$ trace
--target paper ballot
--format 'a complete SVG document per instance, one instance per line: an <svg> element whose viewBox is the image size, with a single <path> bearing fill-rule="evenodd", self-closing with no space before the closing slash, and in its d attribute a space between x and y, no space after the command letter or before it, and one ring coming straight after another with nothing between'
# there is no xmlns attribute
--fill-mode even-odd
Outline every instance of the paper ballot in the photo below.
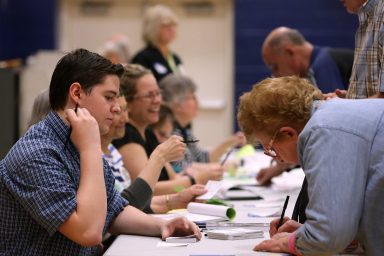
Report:
<svg viewBox="0 0 384 256"><path fill-rule="evenodd" d="M205 186L205 188L207 191L206 193L196 198L202 200L207 200L213 198L221 188L222 186L220 181L217 181L209 180Z"/></svg>
<svg viewBox="0 0 384 256"><path fill-rule="evenodd" d="M261 238L264 236L264 232L261 230L256 230L241 228L236 228L232 229L224 229L208 230L206 234L207 234L208 238L214 239L231 240L249 239L256 238Z"/></svg>

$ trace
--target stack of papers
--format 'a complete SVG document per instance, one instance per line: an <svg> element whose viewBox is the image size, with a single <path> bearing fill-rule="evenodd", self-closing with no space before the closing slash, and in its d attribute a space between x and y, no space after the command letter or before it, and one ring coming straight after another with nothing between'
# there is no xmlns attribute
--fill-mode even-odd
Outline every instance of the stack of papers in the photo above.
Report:
<svg viewBox="0 0 384 256"><path fill-rule="evenodd" d="M196 198L202 200L208 200L212 198L218 198L228 200L254 200L263 199L258 194L253 192L253 191L246 188L241 187L242 184L255 184L256 179L252 177L251 181L248 179L243 180L239 180L215 181L209 180L205 187L207 189L207 193Z"/></svg>
<svg viewBox="0 0 384 256"><path fill-rule="evenodd" d="M249 239L256 238L263 238L264 236L264 232L260 230L256 230L241 228L236 228L232 229L222 229L208 230L206 234L207 234L207 237L212 239L231 240Z"/></svg>

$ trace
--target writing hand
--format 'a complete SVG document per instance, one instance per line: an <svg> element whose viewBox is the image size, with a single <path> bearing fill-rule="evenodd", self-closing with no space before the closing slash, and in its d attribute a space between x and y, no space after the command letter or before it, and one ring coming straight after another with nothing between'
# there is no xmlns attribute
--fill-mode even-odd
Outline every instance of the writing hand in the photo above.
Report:
<svg viewBox="0 0 384 256"><path fill-rule="evenodd" d="M280 220L279 218L272 220L270 224L270 228L269 232L271 238L272 237L277 234L279 233L286 232L293 232L297 230L302 224L290 219L289 217L285 217L284 216L283 223L279 228L278 225Z"/></svg>
<svg viewBox="0 0 384 256"><path fill-rule="evenodd" d="M256 245L253 250L256 251L260 251L279 252L289 252L289 248L288 243L290 234L292 233L288 233L284 232L285 233L279 233L273 236L272 239L266 240Z"/></svg>

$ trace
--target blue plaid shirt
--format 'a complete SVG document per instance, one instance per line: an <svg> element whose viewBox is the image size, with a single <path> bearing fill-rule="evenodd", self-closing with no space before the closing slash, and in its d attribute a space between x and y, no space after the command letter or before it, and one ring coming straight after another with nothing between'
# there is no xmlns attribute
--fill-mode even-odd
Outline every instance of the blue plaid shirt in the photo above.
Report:
<svg viewBox="0 0 384 256"><path fill-rule="evenodd" d="M50 112L47 118L30 128L27 132L13 147L7 155L0 163L0 255L94 255L100 253L100 247L83 247L70 240L59 232L58 229L77 207L76 196L80 180L80 164L79 153L70 141L65 148L65 142L69 135L69 128L55 112ZM108 204L106 221L103 232L105 234L111 222L123 209L128 203L114 189L114 177L107 162L103 159Z"/></svg>

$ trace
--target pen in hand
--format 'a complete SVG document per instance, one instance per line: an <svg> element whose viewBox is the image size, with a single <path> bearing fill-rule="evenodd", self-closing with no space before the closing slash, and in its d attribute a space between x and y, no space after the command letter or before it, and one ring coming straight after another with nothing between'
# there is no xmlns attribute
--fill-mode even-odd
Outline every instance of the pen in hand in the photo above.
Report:
<svg viewBox="0 0 384 256"><path fill-rule="evenodd" d="M72 131L72 126L70 126L69 129L69 134L64 146L64 148L66 148L68 143L69 142ZM77 102L75 106L74 112L77 114L77 112L79 105Z"/></svg>
<svg viewBox="0 0 384 256"><path fill-rule="evenodd" d="M226 154L220 164L222 167L226 161L227 160L229 156L232 152L234 149L235 148L231 148Z"/></svg>
<svg viewBox="0 0 384 256"><path fill-rule="evenodd" d="M196 143L200 141L198 140L184 140L181 142L188 144L192 143Z"/></svg>
<svg viewBox="0 0 384 256"><path fill-rule="evenodd" d="M279 229L279 228L283 223L283 221L285 213L288 203L290 197L291 196L287 195L283 208L279 222L277 226L277 229Z"/></svg>

